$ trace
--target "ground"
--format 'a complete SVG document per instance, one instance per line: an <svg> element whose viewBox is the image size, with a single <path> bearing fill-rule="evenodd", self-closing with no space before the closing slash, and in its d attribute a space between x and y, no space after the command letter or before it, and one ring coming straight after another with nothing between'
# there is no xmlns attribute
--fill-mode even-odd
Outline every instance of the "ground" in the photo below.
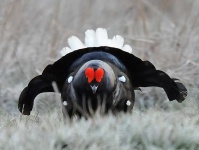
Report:
<svg viewBox="0 0 199 150"><path fill-rule="evenodd" d="M79 0L72 1L68 0L45 0L37 1L31 0L27 1L23 0L1 0L0 7L0 149L15 149L19 150L34 149L86 149L95 150L108 149L121 150L139 149L137 150L148 149L152 150L167 149L171 150L180 149L199 149L199 89L199 21L198 17L199 11L199 0L160 0L94 0L96 1L87 0L83 1ZM133 48L133 54L144 60L149 60L159 69L164 71L172 77L179 78L186 86L188 90L188 97L182 104L175 101L170 102L162 89L156 88L142 88L142 92L136 90L136 102L132 114L121 114L115 117L111 114L104 116L97 114L92 118L87 120L83 119L79 120L75 119L71 122L62 119L60 95L49 93L40 95L36 98L33 113L29 116L22 116L17 109L17 104L19 95L22 90L34 76L40 74L47 64L52 63L61 57L59 52L63 47L67 46L67 38L72 35L76 35L83 40L85 30L98 28L99 27L107 28L110 37L116 34L122 35L125 39L125 44L130 44Z"/></svg>

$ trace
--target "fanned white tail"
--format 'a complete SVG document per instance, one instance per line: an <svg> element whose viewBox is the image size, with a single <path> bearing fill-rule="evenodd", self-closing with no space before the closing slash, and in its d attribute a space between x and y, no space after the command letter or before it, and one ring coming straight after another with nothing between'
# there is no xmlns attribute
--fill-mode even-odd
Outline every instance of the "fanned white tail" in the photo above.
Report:
<svg viewBox="0 0 199 150"><path fill-rule="evenodd" d="M108 38L107 30L104 28L97 28L96 31L92 30L87 30L85 33L85 38L84 45L76 36L72 36L68 39L68 43L69 47L64 47L60 52L61 55L64 56L69 53L79 49L90 47L95 47L106 46L111 47L118 48L129 53L132 53L132 49L131 46L127 45L124 45L124 39L122 36L118 35L115 36L111 39Z"/></svg>

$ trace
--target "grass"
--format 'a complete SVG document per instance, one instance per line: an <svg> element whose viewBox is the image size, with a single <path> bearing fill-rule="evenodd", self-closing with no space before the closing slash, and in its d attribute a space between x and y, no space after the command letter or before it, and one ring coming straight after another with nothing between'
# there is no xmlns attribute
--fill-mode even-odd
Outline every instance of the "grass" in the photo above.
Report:
<svg viewBox="0 0 199 150"><path fill-rule="evenodd" d="M24 117L24 116L12 118L5 116L0 119L4 122L0 129L1 133L0 137L1 149L62 149L97 149L113 149L117 150L122 149L126 150L131 149L169 149L173 150L178 149L199 149L199 136L197 130L199 129L198 122L198 111L193 109L191 114L184 111L166 112L161 110L151 109L143 113L142 113L135 109L132 114L121 114L117 117L110 115L104 117L97 115L92 119L85 120L83 119L65 123L59 113L55 113L43 116L36 116Z"/></svg>
<svg viewBox="0 0 199 150"><path fill-rule="evenodd" d="M169 0L126 0L122 1L118 0L98 0L92 1L88 0L84 1L78 0L73 1L67 0L68 1L61 0L57 1L49 0L36 1L32 0L27 1L23 0L2 0L0 4L0 149L15 149L19 150L28 149L88 149L92 150L96 149L120 149L124 150L135 149L141 150L146 149L154 150L165 149L173 150L178 149L199 149L199 122L198 118L199 112L199 77L199 55L198 51L199 47L199 24L198 20L199 8L199 0L177 0L173 1ZM189 94L187 98L183 103L169 102L163 90L158 88L142 88L142 92L136 92L136 103L132 114L121 114L117 117L110 114L106 116L101 116L98 114L94 117L87 120L82 119L78 120L75 119L71 122L63 120L61 110L60 95L49 93L40 95L36 98L34 110L30 116L21 116L17 108L19 94L32 78L42 71L47 64L51 63L60 58L59 51L63 47L67 45L67 38L72 35L76 35L82 39L84 38L84 31L90 28L95 29L98 27L103 27L107 28L110 35L120 34L125 38L126 44L130 44L133 48L133 54L145 60L151 61L157 68L165 71L172 77L180 78L187 87Z"/></svg>

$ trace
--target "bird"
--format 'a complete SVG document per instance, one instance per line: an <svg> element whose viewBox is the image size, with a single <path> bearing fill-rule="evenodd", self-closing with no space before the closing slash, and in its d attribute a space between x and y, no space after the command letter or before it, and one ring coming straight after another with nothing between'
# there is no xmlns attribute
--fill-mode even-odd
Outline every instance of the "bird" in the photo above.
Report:
<svg viewBox="0 0 199 150"><path fill-rule="evenodd" d="M132 47L129 45L124 45L124 38L119 35L115 35L111 40L108 36L107 30L104 28L97 28L96 31L90 29L85 32L85 38L84 43L78 38L75 36L71 36L68 40L69 47L64 47L60 52L61 58L52 64L50 64L43 70L42 74L35 77L30 81L28 85L24 88L19 97L18 106L19 111L24 115L30 115L33 108L35 98L38 94L46 92L54 92L53 83L57 85L58 90L61 94L62 108L64 116L69 116L71 119L74 115L81 117L89 117L100 108L102 109L104 113L112 112L116 114L120 112L131 112L133 108L135 99L135 91L141 87L149 87L154 86L163 88L167 96L170 101L176 100L180 103L186 99L187 95L187 90L183 83L178 79L172 78L164 72L156 69L154 65L150 61L141 59L132 54Z"/></svg>

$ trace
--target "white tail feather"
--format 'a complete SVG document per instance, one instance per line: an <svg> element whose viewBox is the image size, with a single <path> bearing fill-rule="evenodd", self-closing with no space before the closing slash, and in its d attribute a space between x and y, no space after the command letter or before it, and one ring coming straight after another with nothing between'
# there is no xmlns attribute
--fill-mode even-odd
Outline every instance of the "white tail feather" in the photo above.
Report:
<svg viewBox="0 0 199 150"><path fill-rule="evenodd" d="M108 46L108 37L107 30L103 28L98 28L96 31L97 45L95 46Z"/></svg>
<svg viewBox="0 0 199 150"><path fill-rule="evenodd" d="M111 39L108 38L107 30L103 28L97 28L96 31L92 30L87 30L85 33L85 42L84 44L75 36L70 37L68 40L68 44L70 48L66 47L63 48L60 52L62 56L63 56L75 50L76 50L88 47L94 47L107 46L111 47L118 48L129 53L132 53L132 50L131 46L127 45L124 45L124 39L122 36L118 35L115 36Z"/></svg>
<svg viewBox="0 0 199 150"><path fill-rule="evenodd" d="M117 48L122 49L124 41L124 38L122 36L118 35L117 35L115 36L114 36L112 40L114 45L113 46Z"/></svg>
<svg viewBox="0 0 199 150"><path fill-rule="evenodd" d="M85 46L88 47L95 47L96 45L96 41L97 43L96 38L96 34L94 30L87 30L85 33Z"/></svg>
<svg viewBox="0 0 199 150"><path fill-rule="evenodd" d="M79 40L80 39L75 36L73 36L68 39L68 43L71 49L74 50L85 48L84 44Z"/></svg>
<svg viewBox="0 0 199 150"><path fill-rule="evenodd" d="M132 49L131 46L127 45L126 45L121 49L124 51L129 52L127 53L132 53Z"/></svg>
<svg viewBox="0 0 199 150"><path fill-rule="evenodd" d="M60 52L61 56L64 56L69 53L73 51L69 48L68 47L64 47Z"/></svg>

